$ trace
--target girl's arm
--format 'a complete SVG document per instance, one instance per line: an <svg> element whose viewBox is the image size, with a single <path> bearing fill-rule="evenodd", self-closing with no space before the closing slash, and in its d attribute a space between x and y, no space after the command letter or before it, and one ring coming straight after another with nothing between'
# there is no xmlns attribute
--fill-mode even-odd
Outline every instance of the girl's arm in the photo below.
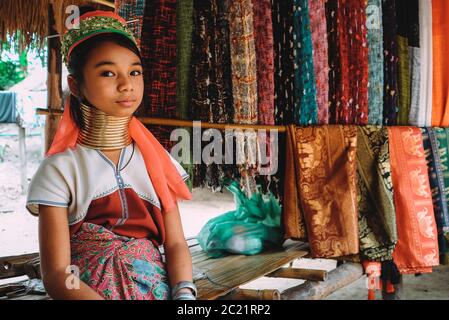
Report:
<svg viewBox="0 0 449 320"><path fill-rule="evenodd" d="M164 248L166 260L166 267L171 288L181 281L188 281L192 282L193 277L192 274L192 262L189 249L185 239L178 206L176 204L176 207L170 211L164 214L164 221L166 233L166 237L164 245ZM181 293L183 291L190 292L190 289L181 289Z"/></svg>
<svg viewBox="0 0 449 320"><path fill-rule="evenodd" d="M40 252L41 270L44 286L48 294L54 299L87 300L105 300L86 284L77 278L73 281L74 274L66 272L71 263L70 248L70 236L67 215L67 208L39 205L39 242ZM79 284L78 288L70 288L75 286L74 285Z"/></svg>

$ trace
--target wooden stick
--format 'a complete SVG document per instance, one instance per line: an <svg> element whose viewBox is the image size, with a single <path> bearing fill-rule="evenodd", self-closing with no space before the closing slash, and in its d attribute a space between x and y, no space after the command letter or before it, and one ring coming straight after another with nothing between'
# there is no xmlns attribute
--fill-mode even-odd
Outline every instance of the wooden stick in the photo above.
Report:
<svg viewBox="0 0 449 320"><path fill-rule="evenodd" d="M281 293L281 300L319 300L324 298L336 291L352 283L362 277L363 273L363 268L360 264L348 262L329 272L327 281L320 282L316 281L308 281L300 285L287 289Z"/></svg>
<svg viewBox="0 0 449 320"><path fill-rule="evenodd" d="M29 267L30 265L34 266L38 266L39 253L33 253L31 254L26 254L18 256L14 256L4 257L0 258L0 279L2 279L21 276L29 273Z"/></svg>
<svg viewBox="0 0 449 320"><path fill-rule="evenodd" d="M213 128L222 130L231 129L239 129L268 130L276 130L279 132L286 132L286 126L268 125L256 125L234 124L225 124L217 123L201 122L201 128ZM195 121L186 120L168 119L164 118L142 117L137 118L143 123L149 125L159 125L179 127L195 127ZM62 116L62 110L45 109L37 109L37 115L56 116Z"/></svg>
<svg viewBox="0 0 449 320"><path fill-rule="evenodd" d="M323 270L306 269L296 268L281 268L265 276L269 277L284 278L301 279L315 281L326 281L328 277L327 271Z"/></svg>
<svg viewBox="0 0 449 320"><path fill-rule="evenodd" d="M280 300L280 292L276 289L265 289L261 290L243 289L239 288L232 291L219 299L224 300Z"/></svg>
<svg viewBox="0 0 449 320"><path fill-rule="evenodd" d="M109 2L104 0L90 0L94 3L96 3L112 8L116 9L115 8L115 7L114 3Z"/></svg>
<svg viewBox="0 0 449 320"><path fill-rule="evenodd" d="M21 166L21 177L22 195L25 195L27 192L27 185L28 187L27 178L27 172L26 145L26 137L25 128L20 125L18 125L19 137L19 155Z"/></svg>

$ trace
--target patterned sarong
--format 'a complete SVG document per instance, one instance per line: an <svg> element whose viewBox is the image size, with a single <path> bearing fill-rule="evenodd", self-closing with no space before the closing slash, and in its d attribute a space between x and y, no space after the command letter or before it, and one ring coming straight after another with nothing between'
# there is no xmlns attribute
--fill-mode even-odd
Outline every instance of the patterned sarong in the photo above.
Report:
<svg viewBox="0 0 449 320"><path fill-rule="evenodd" d="M79 268L80 279L92 288L103 297L108 300L161 300L170 298L170 290L164 265L158 248L149 239L133 239L117 235L104 227L90 223L84 223L76 234L71 237L71 263Z"/></svg>

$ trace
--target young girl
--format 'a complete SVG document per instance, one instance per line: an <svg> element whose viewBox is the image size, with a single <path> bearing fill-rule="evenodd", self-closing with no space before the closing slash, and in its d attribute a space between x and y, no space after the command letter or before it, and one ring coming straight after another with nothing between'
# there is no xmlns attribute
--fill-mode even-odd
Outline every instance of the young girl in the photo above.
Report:
<svg viewBox="0 0 449 320"><path fill-rule="evenodd" d="M27 208L31 213L39 216L39 240L42 276L46 290L53 299L195 299L196 289L192 281L192 263L181 225L177 199L190 199L191 195L184 181L189 177L183 169L133 115L142 102L144 87L140 54L133 36L123 19L111 12L91 11L80 16L78 28L68 29L62 40L62 53L70 74L68 79L71 95L67 100L63 115L50 150L31 181L27 199ZM158 248L164 246L166 265L162 260Z"/></svg>

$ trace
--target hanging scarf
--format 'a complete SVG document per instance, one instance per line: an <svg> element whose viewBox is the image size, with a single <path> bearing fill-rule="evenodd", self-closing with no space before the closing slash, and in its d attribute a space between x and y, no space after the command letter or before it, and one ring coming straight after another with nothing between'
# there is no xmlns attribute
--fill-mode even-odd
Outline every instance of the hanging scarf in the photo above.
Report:
<svg viewBox="0 0 449 320"><path fill-rule="evenodd" d="M149 116L167 118L176 118L176 0L155 0L146 2L143 28L142 33L141 53L144 72L145 86L145 100L147 108L143 110L142 115ZM166 126L152 126L152 130L160 142L167 150L174 144L170 141L171 128Z"/></svg>
<svg viewBox="0 0 449 320"><path fill-rule="evenodd" d="M296 150L299 161L299 177L300 199L312 255L316 258L327 258L355 254L359 252L358 228L357 219L356 168L356 157L357 129L352 126L335 126L309 127L299 127L295 129Z"/></svg>
<svg viewBox="0 0 449 320"><path fill-rule="evenodd" d="M315 75L313 61L313 52L308 4L308 0L294 0L294 54L295 84L294 89L295 107L295 123L303 125L313 124L317 124L318 120L318 108L316 102L316 94Z"/></svg>
<svg viewBox="0 0 449 320"><path fill-rule="evenodd" d="M449 22L447 18L447 14L449 11L449 2L444 0L432 0L432 20L433 66L433 86L432 99L433 103L432 108L432 126L438 126L445 127L449 126L449 60L448 56L449 48L449 43L447 40L447 36L449 32Z"/></svg>
<svg viewBox="0 0 449 320"><path fill-rule="evenodd" d="M310 23L313 51L313 62L316 84L316 99L318 111L318 124L325 125L323 124L328 124L329 117L328 113L329 107L329 77L328 52L327 29L326 20L325 1L321 0L309 0L308 6L309 4Z"/></svg>
<svg viewBox="0 0 449 320"><path fill-rule="evenodd" d="M286 147L285 145L286 155L283 163L285 163L284 184L282 221L284 236L285 239L293 239L302 240L306 239L306 233L303 214L301 208L300 195L299 185L300 187L299 162L296 138L296 129L295 125L287 125L286 140Z"/></svg>
<svg viewBox="0 0 449 320"><path fill-rule="evenodd" d="M438 264L438 250L437 233L433 209L432 199L421 131L415 127L389 127L391 169L394 191L394 200L396 212L398 239L393 255L393 260L401 273L420 273L431 272L431 267Z"/></svg>
<svg viewBox="0 0 449 320"><path fill-rule="evenodd" d="M330 44L329 56L331 71L330 81L333 81L331 94L331 119L330 123L347 124L368 124L368 53L366 23L366 6L363 2L354 0L330 0L328 3L328 15L329 23L328 30L332 30L328 36L329 41L334 43ZM333 55L336 50L338 55Z"/></svg>
<svg viewBox="0 0 449 320"><path fill-rule="evenodd" d="M382 0L383 43L384 51L384 94L383 117L383 124L388 125L393 125L397 124L397 114L399 109L398 104L398 85L397 81L398 73L398 55L397 32L397 24L395 0Z"/></svg>
<svg viewBox="0 0 449 320"><path fill-rule="evenodd" d="M408 19L407 37L409 46L408 48L409 52L410 78L410 110L408 122L409 125L418 125L418 119L420 98L421 92L420 93L421 75L421 60L420 37L419 7L419 0L413 0L408 2Z"/></svg>
<svg viewBox="0 0 449 320"><path fill-rule="evenodd" d="M177 19L176 23L177 27L177 56L176 79L177 118L185 120L191 119L190 108L190 97L191 75L190 71L191 63L192 36L193 30L193 0L179 0L177 3L177 8L176 15ZM193 178L193 163L182 163L183 167L189 175L189 176ZM193 186L192 182L194 179L189 179L187 182L190 190ZM190 138L192 135L192 128L182 128L189 132ZM192 152L190 152L190 159L192 159Z"/></svg>
<svg viewBox="0 0 449 320"><path fill-rule="evenodd" d="M219 123L232 123L234 112L233 107L230 50L229 45L229 28L226 5L221 1L204 1L194 0L194 29L192 39L192 98L191 102L192 116L196 120ZM238 179L238 173L235 166L223 164L218 165L213 163L208 165L203 163L194 165L194 186L206 186L215 191L222 190L224 178ZM203 147L208 143L202 142Z"/></svg>
<svg viewBox="0 0 449 320"><path fill-rule="evenodd" d="M273 39L273 30L271 4L270 0L252 0L254 32L257 67L257 85L258 89L257 93L258 101L258 123L263 124L274 125L274 55L273 50L274 46Z"/></svg>
<svg viewBox="0 0 449 320"><path fill-rule="evenodd" d="M391 178L389 151L388 131L386 127L370 126L358 127L357 144L358 200L360 248L364 258L373 261L383 261L392 260L392 255L394 247L397 241L396 221L395 210L393 200L393 186Z"/></svg>
<svg viewBox="0 0 449 320"><path fill-rule="evenodd" d="M409 117L411 100L410 95L411 94L410 79L409 42L407 35L408 31L408 20L410 1L404 0L396 0L396 8L397 27L398 25L397 34L398 56L398 86L399 92L398 96L399 108L397 124L400 125L407 125Z"/></svg>
<svg viewBox="0 0 449 320"><path fill-rule="evenodd" d="M369 68L368 107L369 112L368 119L368 124L378 125L382 125L383 115L383 92L384 80L383 67L384 63L383 56L383 37L382 14L381 8L382 4L381 0L368 0L366 12L367 16L367 37L369 52Z"/></svg>
<svg viewBox="0 0 449 320"><path fill-rule="evenodd" d="M433 59L432 54L432 2L427 0L419 0L419 44L421 61L419 71L420 76L419 97L416 123L410 121L410 124L422 127L427 127L432 125L432 82L433 78L432 71L432 63Z"/></svg>
<svg viewBox="0 0 449 320"><path fill-rule="evenodd" d="M293 40L293 1L272 0L273 28L274 45L275 91L275 118L276 124L288 124L293 123L294 97L293 89L294 91Z"/></svg>
<svg viewBox="0 0 449 320"><path fill-rule="evenodd" d="M435 216L438 232L438 242L440 254L440 263L444 263L447 250L446 242L444 236L445 232L447 232L449 227L449 212L447 200L447 190L446 185L448 185L449 172L448 141L448 137L445 128L423 128L422 131L424 147L428 169L429 179L432 195Z"/></svg>
<svg viewBox="0 0 449 320"><path fill-rule="evenodd" d="M227 0L225 1L228 14L230 37L231 67L232 71L232 85L234 112L234 123L243 124L253 124L257 123L257 74L255 44L254 40L253 13L251 0Z"/></svg>

